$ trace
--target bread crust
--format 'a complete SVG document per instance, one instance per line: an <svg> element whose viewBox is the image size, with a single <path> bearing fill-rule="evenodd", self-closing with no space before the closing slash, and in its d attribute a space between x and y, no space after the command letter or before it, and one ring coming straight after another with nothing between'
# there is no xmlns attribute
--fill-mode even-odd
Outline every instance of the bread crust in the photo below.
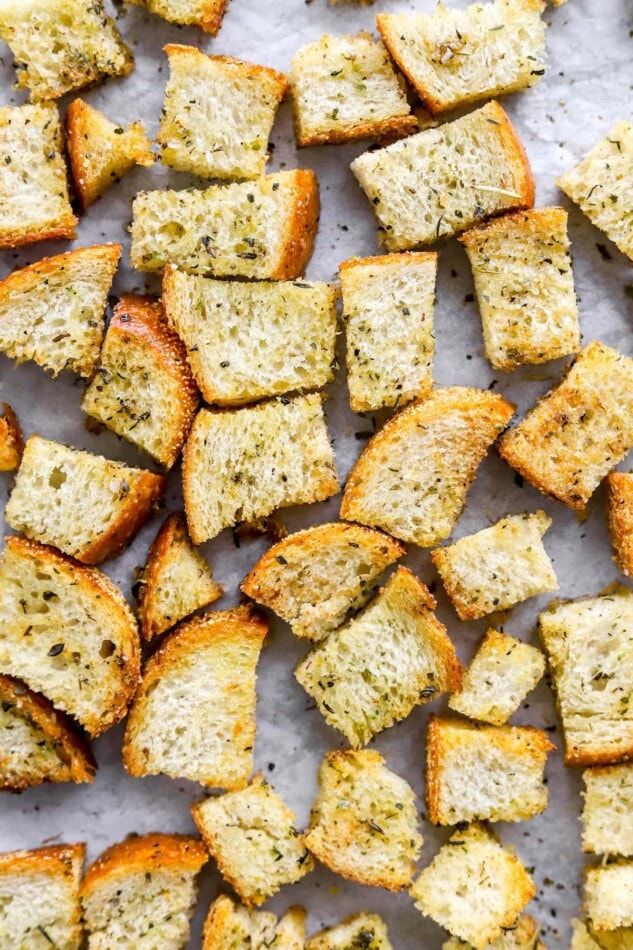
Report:
<svg viewBox="0 0 633 950"><path fill-rule="evenodd" d="M515 170L517 176L520 201L519 209L530 209L534 206L535 194L535 182L525 148L512 122L500 103L492 99L488 104L488 121L496 122L499 127L500 150L511 157L511 163Z"/></svg>
<svg viewBox="0 0 633 950"><path fill-rule="evenodd" d="M24 441L17 417L8 403L2 403L3 415L0 419L0 472L15 471L19 466L24 448Z"/></svg>
<svg viewBox="0 0 633 950"><path fill-rule="evenodd" d="M320 201L318 180L313 170L297 169L295 173L293 188L295 198L291 217L283 246L283 252L271 276L275 280L291 280L303 275L312 256L320 215Z"/></svg>
<svg viewBox="0 0 633 950"><path fill-rule="evenodd" d="M42 873L52 876L60 875L72 881L78 886L85 858L86 848L85 843L52 845L31 850L22 850L0 854L0 876L10 876L19 874ZM81 915L78 907L77 919L73 922L78 924Z"/></svg>
<svg viewBox="0 0 633 950"><path fill-rule="evenodd" d="M606 492L606 516L613 552L613 559L618 567L627 577L633 573L633 474L614 471L609 474L605 480Z"/></svg>

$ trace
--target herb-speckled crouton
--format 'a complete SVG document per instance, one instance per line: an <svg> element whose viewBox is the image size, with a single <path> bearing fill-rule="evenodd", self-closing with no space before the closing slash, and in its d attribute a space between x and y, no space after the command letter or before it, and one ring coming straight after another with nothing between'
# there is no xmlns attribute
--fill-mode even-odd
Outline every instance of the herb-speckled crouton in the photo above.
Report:
<svg viewBox="0 0 633 950"><path fill-rule="evenodd" d="M216 36L221 26L223 17L227 9L229 0L130 0L132 2L145 7L151 12L172 23L182 26L198 26L207 33Z"/></svg>
<svg viewBox="0 0 633 950"><path fill-rule="evenodd" d="M305 945L305 950L361 950L393 950L388 934L387 927L383 920L376 914L363 912L350 916L339 924L327 928L312 936ZM372 2L372 0L360 0L360 2ZM330 2L339 2L339 0L330 0Z"/></svg>
<svg viewBox="0 0 633 950"><path fill-rule="evenodd" d="M592 926L598 936L604 931L613 931L619 928L633 928L633 861L619 859L612 863L585 869L584 890L584 906Z"/></svg>
<svg viewBox="0 0 633 950"><path fill-rule="evenodd" d="M585 787L583 812L582 816L583 828L582 838L584 852L633 856L633 764L621 764L588 769L583 772Z"/></svg>
<svg viewBox="0 0 633 950"><path fill-rule="evenodd" d="M275 914L251 909L237 904L226 895L220 895L211 906L205 922L202 950L243 950L246 946L256 950L260 948L270 948L270 950L304 950L306 912L300 907L291 907L279 921Z"/></svg>
<svg viewBox="0 0 633 950"><path fill-rule="evenodd" d="M486 950L548 950L539 938L540 927L530 915L522 914L518 919L515 925L487 946ZM470 945L458 938L451 938L443 943L442 950L473 950Z"/></svg>

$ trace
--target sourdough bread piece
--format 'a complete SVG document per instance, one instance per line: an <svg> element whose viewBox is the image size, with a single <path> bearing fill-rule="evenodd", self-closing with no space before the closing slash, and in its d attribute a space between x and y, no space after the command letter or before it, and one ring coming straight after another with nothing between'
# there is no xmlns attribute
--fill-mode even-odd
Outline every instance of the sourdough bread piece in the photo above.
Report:
<svg viewBox="0 0 633 950"><path fill-rule="evenodd" d="M96 564L117 554L135 535L151 514L153 506L165 490L165 479L146 470L138 469L34 435L28 439L5 512L6 523L35 542L52 545L84 564Z"/></svg>
<svg viewBox="0 0 633 950"><path fill-rule="evenodd" d="M131 264L139 271L160 272L171 263L190 273L221 277L244 277L258 279L292 280L302 276L312 253L319 218L319 195L317 179L313 171L297 169L261 177L255 181L212 186L202 191L193 189L140 192L133 201Z"/></svg>
<svg viewBox="0 0 633 950"><path fill-rule="evenodd" d="M30 690L19 680L0 675L0 790L17 792L48 782L92 783L97 766L88 745L63 714L55 709L45 698Z"/></svg>
<svg viewBox="0 0 633 950"><path fill-rule="evenodd" d="M458 830L440 850L430 865L424 869L410 889L410 893L420 911L478 950L482 950L515 925L522 911L536 893L536 888L519 858L502 847L485 825L476 822Z"/></svg>
<svg viewBox="0 0 633 950"><path fill-rule="evenodd" d="M483 219L515 209L532 208L534 201L534 183L523 147L506 113L496 101L491 101L481 108L438 128L423 131L379 150L366 152L353 161L351 167L377 216L380 243L389 251L408 250L466 230Z"/></svg>
<svg viewBox="0 0 633 950"><path fill-rule="evenodd" d="M509 423L515 408L502 397L491 392L461 387L434 390L426 401L412 404L390 419L370 441L348 476L340 511L341 517L385 530L398 539L429 548L450 535L465 504L467 493L479 466L490 446Z"/></svg>
<svg viewBox="0 0 633 950"><path fill-rule="evenodd" d="M633 445L633 360L594 340L583 348L561 382L542 398L521 422L502 437L499 444L499 452L506 462L542 492L575 509L583 509L600 482L614 466L623 459Z"/></svg>
<svg viewBox="0 0 633 950"><path fill-rule="evenodd" d="M18 419L9 404L2 403L3 414L0 418L0 472L14 471L19 467L24 447L24 441Z"/></svg>
<svg viewBox="0 0 633 950"><path fill-rule="evenodd" d="M370 950L393 950L388 934L387 927L383 920L377 914L361 912L347 918L339 924L325 929L312 936L305 945L305 950L357 950L361 947ZM339 0L330 0L330 2L339 2Z"/></svg>
<svg viewBox="0 0 633 950"><path fill-rule="evenodd" d="M68 369L86 378L91 378L97 364L104 331L104 317L108 297L121 255L121 245L111 244L85 247L39 261L13 273L0 282L0 350L19 363L32 359L55 377L63 370Z"/></svg>
<svg viewBox="0 0 633 950"><path fill-rule="evenodd" d="M556 184L583 212L624 254L633 260L633 235L631 225L633 213L633 123L623 120L614 126L608 135L592 148L580 163L559 178Z"/></svg>
<svg viewBox="0 0 633 950"><path fill-rule="evenodd" d="M339 490L333 453L322 406L322 396L316 394L290 399L284 397L254 406L236 410L214 411L203 409L197 415L183 453L183 490L189 530L193 541L198 544L217 535L225 528L267 516L280 507L312 503L329 498Z"/></svg>
<svg viewBox="0 0 633 950"><path fill-rule="evenodd" d="M274 950L304 950L306 911L300 907L291 907L280 920L273 913L253 910L237 904L226 895L220 895L211 906L205 921L202 950L242 950L246 947L256 950L267 948Z"/></svg>
<svg viewBox="0 0 633 950"><path fill-rule="evenodd" d="M517 709L530 691L535 688L545 672L545 657L537 648L491 628L485 635L472 661L464 673L461 691L449 696L448 704L451 709L471 718L499 726L504 724Z"/></svg>
<svg viewBox="0 0 633 950"><path fill-rule="evenodd" d="M567 233L567 213L561 208L549 207L511 213L468 231L458 239L464 244L471 266L483 328L485 355L494 368L509 372L522 364L538 364L575 353L580 349L580 334L569 241Z"/></svg>
<svg viewBox="0 0 633 950"><path fill-rule="evenodd" d="M216 36L221 26L223 17L228 6L229 0L130 0L132 2L145 7L151 12L160 16L170 22L182 26L198 26L207 33Z"/></svg>
<svg viewBox="0 0 633 950"><path fill-rule="evenodd" d="M591 926L598 936L604 931L613 931L619 928L633 928L633 861L618 860L613 863L585 869L584 892L584 906L591 922Z"/></svg>
<svg viewBox="0 0 633 950"><path fill-rule="evenodd" d="M242 591L258 603L268 607L289 624L295 636L320 641L343 623L351 612L363 607L374 592L373 583L384 570L405 554L404 546L381 532L360 526L339 522L319 525L290 535L271 547L255 565L241 585Z"/></svg>
<svg viewBox="0 0 633 950"><path fill-rule="evenodd" d="M408 716L415 706L430 701L443 692L459 690L461 683L461 664L445 628L434 615L435 602L428 590L407 568L399 567L379 593L357 617L333 632L300 662L295 673L297 680L314 700L329 724L343 732L353 749L365 745L378 733Z"/></svg>
<svg viewBox="0 0 633 950"><path fill-rule="evenodd" d="M258 281L216 280L187 274L168 267L163 278L163 303L169 321L184 342L191 368L206 401L221 406L236 406L295 390L319 389L332 379L337 330L336 289L326 283L299 281Z"/></svg>
<svg viewBox="0 0 633 950"><path fill-rule="evenodd" d="M297 882L313 869L314 863L305 843L305 836L295 828L296 816L259 772L246 788L207 799L191 806L192 815L205 843L223 876L231 885L247 906L259 906L276 893L285 885Z"/></svg>
<svg viewBox="0 0 633 950"><path fill-rule="evenodd" d="M169 59L170 77L166 88L158 139L162 163L184 172L190 172L204 178L225 179L255 179L264 174L268 153L268 143L277 110L288 89L287 76L271 69L226 56L210 56L194 47L170 44L164 47Z"/></svg>
<svg viewBox="0 0 633 950"><path fill-rule="evenodd" d="M487 946L487 950L548 950L539 938L540 927L534 919L528 914L521 914L515 925ZM442 944L442 950L471 950L471 946L458 938L451 938Z"/></svg>
<svg viewBox="0 0 633 950"><path fill-rule="evenodd" d="M167 637L148 661L128 718L123 749L123 765L132 776L166 774L174 778L187 778L207 786L236 790L245 787L251 770L255 735L256 667L268 626L266 621L246 606L228 611L208 614L183 624Z"/></svg>
<svg viewBox="0 0 633 950"><path fill-rule="evenodd" d="M616 565L627 576L633 575L633 474L614 471L608 474L605 480L606 496L605 501L607 522Z"/></svg>
<svg viewBox="0 0 633 950"><path fill-rule="evenodd" d="M79 890L85 855L85 844L61 844L32 850L0 854L0 947L4 950L38 950L51 946L59 950L79 950L83 942L83 932Z"/></svg>
<svg viewBox="0 0 633 950"><path fill-rule="evenodd" d="M82 400L82 407L85 412L151 456L166 469L172 468L178 458L199 404L199 393L188 363L186 347L165 320L160 301L153 298L124 294L116 305L104 340L95 374Z"/></svg>
<svg viewBox="0 0 633 950"><path fill-rule="evenodd" d="M572 920L573 929L572 942L569 950L633 950L633 928L617 928L611 931L601 931L597 933L592 927L589 920L582 921Z"/></svg>
<svg viewBox="0 0 633 950"><path fill-rule="evenodd" d="M81 899L83 907L88 950L111 950L116 946L154 950L181 950L187 943L190 933L189 921L194 911L197 895L197 875L208 859L208 854L199 839L176 834L147 834L127 839L109 848L88 868L81 886Z"/></svg>
<svg viewBox="0 0 633 950"><path fill-rule="evenodd" d="M547 651L550 671L565 735L565 762L570 765L609 765L633 757L633 703L631 699L631 683L633 679L633 593L627 589L617 586L598 596L571 601L555 601L540 615L538 623L540 636Z"/></svg>
<svg viewBox="0 0 633 950"><path fill-rule="evenodd" d="M54 103L0 108L0 250L27 245L41 240L74 239L77 219L72 210L69 197L62 128L57 107Z"/></svg>
<svg viewBox="0 0 633 950"><path fill-rule="evenodd" d="M355 412L372 411L387 407L403 405L414 399L423 399L430 394L433 384L435 282L437 271L437 253L405 253L369 258L353 258L340 264L340 276L346 332L346 356L351 409Z"/></svg>
<svg viewBox="0 0 633 950"><path fill-rule="evenodd" d="M383 45L365 31L354 35L332 36L326 35L298 50L292 58L290 77L292 86L295 133L298 146L305 146L358 140L363 138L388 136L398 138L416 131L417 123L404 89Z"/></svg>
<svg viewBox="0 0 633 950"><path fill-rule="evenodd" d="M542 542L542 537L551 525L551 520L542 510L532 513L508 516L490 527L462 538L450 546L433 550L431 558L441 577L446 591L461 621L477 619L495 611L505 610L536 595L558 589L558 583L550 560Z"/></svg>
<svg viewBox="0 0 633 950"><path fill-rule="evenodd" d="M585 784L582 833L583 851L600 854L613 854L633 856L633 765L622 764L588 769L583 772L583 779Z"/></svg>
<svg viewBox="0 0 633 950"><path fill-rule="evenodd" d="M440 3L432 14L378 14L376 18L379 31L392 57L429 110L436 114L479 101L529 88L538 82L545 71L545 24L539 15L545 8L544 0L494 0L490 3L474 3L464 9L448 9Z"/></svg>
<svg viewBox="0 0 633 950"><path fill-rule="evenodd" d="M346 879L362 884L396 891L410 885L423 842L418 826L415 794L406 781L386 767L383 757L375 750L328 752L319 770L319 794L312 808L309 828L305 839L310 852L323 864Z"/></svg>

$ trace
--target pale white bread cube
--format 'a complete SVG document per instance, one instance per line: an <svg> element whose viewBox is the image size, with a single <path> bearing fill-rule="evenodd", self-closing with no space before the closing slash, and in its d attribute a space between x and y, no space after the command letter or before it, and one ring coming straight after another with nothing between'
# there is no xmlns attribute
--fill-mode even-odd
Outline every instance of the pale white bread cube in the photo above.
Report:
<svg viewBox="0 0 633 950"><path fill-rule="evenodd" d="M573 929L570 950L633 950L633 928L616 928L616 930L595 932L589 920L581 921L573 919L572 924Z"/></svg>
<svg viewBox="0 0 633 950"><path fill-rule="evenodd" d="M633 575L633 474L614 471L608 474L605 480L606 497L605 504L607 522L616 565L627 576Z"/></svg>
<svg viewBox="0 0 633 950"><path fill-rule="evenodd" d="M633 855L633 765L621 764L587 769L582 773L585 786L582 819L583 826L582 831L583 850L590 853L623 855L629 857Z"/></svg>
<svg viewBox="0 0 633 950"><path fill-rule="evenodd" d="M487 945L486 950L547 950L545 944L539 939L540 927L534 919L529 914L521 914L515 925L491 943ZM458 938L451 938L442 944L442 950L472 950L470 945Z"/></svg>
<svg viewBox="0 0 633 950"><path fill-rule="evenodd" d="M271 912L253 910L238 904L225 895L220 895L213 903L205 920L202 950L242 950L246 947L276 950L304 950L306 910L298 906L290 908L280 920Z"/></svg>
<svg viewBox="0 0 633 950"><path fill-rule="evenodd" d="M16 415L8 403L2 403L2 416L0 416L0 472L7 472L16 470L19 466L24 448L24 442L20 426Z"/></svg>
<svg viewBox="0 0 633 950"><path fill-rule="evenodd" d="M220 29L224 15L228 7L229 0L130 0L132 2L145 7L151 12L172 23L182 26L197 26L207 33L215 36Z"/></svg>
<svg viewBox="0 0 633 950"><path fill-rule="evenodd" d="M585 869L584 886L584 906L593 929L598 936L603 931L613 931L619 928L633 928L633 861L618 860L612 863Z"/></svg>
<svg viewBox="0 0 633 950"><path fill-rule="evenodd" d="M327 928L315 934L306 942L305 950L355 950L360 947L370 950L394 950L389 938L386 924L377 914L362 912L348 917L339 924ZM330 2L342 2L342 0L330 0ZM372 2L372 0L360 0L360 2Z"/></svg>

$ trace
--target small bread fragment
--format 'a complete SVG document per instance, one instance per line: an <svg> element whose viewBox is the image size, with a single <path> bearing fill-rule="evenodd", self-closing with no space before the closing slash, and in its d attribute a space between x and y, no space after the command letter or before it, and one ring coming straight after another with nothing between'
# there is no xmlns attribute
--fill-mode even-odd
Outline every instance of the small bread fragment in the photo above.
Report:
<svg viewBox="0 0 633 950"><path fill-rule="evenodd" d="M426 401L412 404L390 419L369 442L348 476L340 511L341 518L380 528L403 541L429 548L450 535L465 504L467 493L479 466L490 446L509 423L515 408L502 397L491 392L461 387L434 390Z"/></svg>
<svg viewBox="0 0 633 950"><path fill-rule="evenodd" d="M423 842L418 826L415 794L407 782L386 767L383 757L375 750L328 752L319 770L319 794L313 806L306 841L308 848L320 862L345 878L364 885L380 887L395 891L407 886L411 883Z"/></svg>
<svg viewBox="0 0 633 950"><path fill-rule="evenodd" d="M606 495L605 500L607 522L614 555L614 560L620 570L627 576L633 575L633 474L614 471L608 474L605 480Z"/></svg>
<svg viewBox="0 0 633 950"><path fill-rule="evenodd" d="M490 527L461 539L449 546L433 550L431 558L441 577L446 591L461 621L477 619L495 611L505 610L536 595L558 589L558 583L550 560L542 542L542 537L551 525L551 518L540 510L534 513L507 516Z"/></svg>
<svg viewBox="0 0 633 950"><path fill-rule="evenodd" d="M202 191L193 189L140 192L133 202L131 263L138 271L161 272L169 263L189 273L220 277L243 277L257 279L293 280L302 276L312 253L319 218L319 191L315 173L309 170L297 169L260 177L255 181L212 186Z"/></svg>
<svg viewBox="0 0 633 950"><path fill-rule="evenodd" d="M534 184L527 158L516 132L503 108L494 100L477 110L436 128L425 130L381 149L366 152L353 161L351 167L377 216L380 243L389 251L409 250L467 230L484 219L511 210L531 208L534 202Z"/></svg>
<svg viewBox="0 0 633 950"><path fill-rule="evenodd" d="M461 235L459 239L464 245L470 261L483 328L485 355L494 368L509 371L522 364L538 364L575 353L580 349L580 332L567 226L567 212L560 208L550 207L517 212L492 220Z"/></svg>
<svg viewBox="0 0 633 950"><path fill-rule="evenodd" d="M633 928L633 862L619 859L613 863L585 869L584 892L584 905L593 930L600 936L602 931L613 931L619 928Z"/></svg>
<svg viewBox="0 0 633 950"><path fill-rule="evenodd" d="M582 509L607 473L623 459L633 445L633 360L594 340L582 349L560 383L540 400L522 421L502 437L499 443L499 452L506 462L528 480L540 491L575 509Z"/></svg>
<svg viewBox="0 0 633 950"><path fill-rule="evenodd" d="M139 530L151 514L152 507L165 490L165 479L146 470L138 469L34 435L28 439L5 512L6 523L34 541L55 546L64 553L85 564L96 564L120 552Z"/></svg>
<svg viewBox="0 0 633 950"><path fill-rule="evenodd" d="M158 774L197 781L207 786L233 790L245 788L251 770L255 735L256 667L268 626L266 620L247 607L207 614L183 624L167 637L148 661L128 718L123 749L124 767L135 777Z"/></svg>
<svg viewBox="0 0 633 950"><path fill-rule="evenodd" d="M583 824L583 851L600 854L612 854L633 856L633 765L623 764L587 769L582 773L585 786L582 820Z"/></svg>
<svg viewBox="0 0 633 950"><path fill-rule="evenodd" d="M271 948L271 950L304 950L306 911L300 907L291 907L280 920L273 913L253 910L237 904L225 895L220 895L211 906L205 922L202 950L243 950L244 947L256 948Z"/></svg>
<svg viewBox="0 0 633 950"><path fill-rule="evenodd" d="M363 912L350 916L339 924L325 929L312 936L305 944L305 950L356 950L361 947L370 950L393 950L384 921L376 914ZM340 2L340 0L330 0L330 2ZM368 0L360 0L361 3Z"/></svg>
<svg viewBox="0 0 633 950"><path fill-rule="evenodd" d="M462 689L449 697L448 705L453 710L471 718L499 726L504 724L517 709L530 691L535 688L545 671L545 657L537 648L491 628L485 635L473 659L463 675Z"/></svg>
<svg viewBox="0 0 633 950"><path fill-rule="evenodd" d="M614 126L607 136L594 146L578 164L559 178L556 184L582 211L624 254L633 260L633 236L630 223L633 212L633 123L622 121Z"/></svg>
<svg viewBox="0 0 633 950"><path fill-rule="evenodd" d="M440 850L430 865L423 870L409 891L420 911L478 950L482 950L515 925L522 911L536 893L536 887L518 857L503 848L489 829L478 821L459 829Z"/></svg>
<svg viewBox="0 0 633 950"><path fill-rule="evenodd" d="M613 930L596 932L591 925L589 920L582 921L572 920L573 929L572 942L569 950L633 950L633 928L617 928Z"/></svg>
<svg viewBox="0 0 633 950"><path fill-rule="evenodd" d="M332 633L300 662L295 673L297 680L314 700L329 724L343 732L353 749L365 745L378 733L408 716L415 706L436 698L442 692L459 690L461 683L461 665L447 631L434 614L435 601L426 587L407 568L399 567L379 593L358 616Z"/></svg>
<svg viewBox="0 0 633 950"><path fill-rule="evenodd" d="M188 363L186 347L165 320L161 303L155 298L124 294L115 307L102 347L96 372L82 400L82 408L86 413L150 455L166 469L171 468L178 458L199 404L199 393Z"/></svg>
<svg viewBox="0 0 633 950"><path fill-rule="evenodd" d="M403 405L414 399L425 399L432 389L435 340L433 327L437 253L402 253L370 258L353 258L340 264L340 275L347 343L346 353L351 407L354 412L371 411L386 407Z"/></svg>
<svg viewBox="0 0 633 950"><path fill-rule="evenodd" d="M181 950L187 943L190 933L189 921L194 912L197 895L197 875L208 859L208 854L199 839L182 835L157 833L131 837L109 848L88 868L81 886L81 894L88 950L112 950L114 946L145 947L151 950Z"/></svg>
<svg viewBox="0 0 633 950"><path fill-rule="evenodd" d="M183 273L168 266L163 279L163 304L169 321L184 343L192 370L206 402L222 406L236 406L295 390L319 389L332 379L337 330L336 289L326 283L299 281L258 281L216 280Z"/></svg>
<svg viewBox="0 0 633 950"><path fill-rule="evenodd" d="M371 137L380 138L384 136L398 138L416 131L417 124L403 86L382 43L365 31L354 35L332 36L326 35L298 50L292 58L290 76L292 87L294 120L297 145L304 146L351 141Z"/></svg>
<svg viewBox="0 0 633 950"><path fill-rule="evenodd" d="M487 950L548 950L539 938L540 927L534 919L528 914L521 914L512 928L506 931L498 938L487 946ZM471 946L458 938L451 938L443 943L442 950L471 950Z"/></svg>
<svg viewBox="0 0 633 950"><path fill-rule="evenodd" d="M132 2L145 7L151 12L172 23L183 26L197 26L207 33L216 36L221 26L223 17L228 6L229 0L130 0Z"/></svg>
<svg viewBox="0 0 633 950"><path fill-rule="evenodd" d="M8 403L2 403L3 414L0 418L0 472L13 471L19 467L24 447L24 442L20 426L17 417Z"/></svg>

